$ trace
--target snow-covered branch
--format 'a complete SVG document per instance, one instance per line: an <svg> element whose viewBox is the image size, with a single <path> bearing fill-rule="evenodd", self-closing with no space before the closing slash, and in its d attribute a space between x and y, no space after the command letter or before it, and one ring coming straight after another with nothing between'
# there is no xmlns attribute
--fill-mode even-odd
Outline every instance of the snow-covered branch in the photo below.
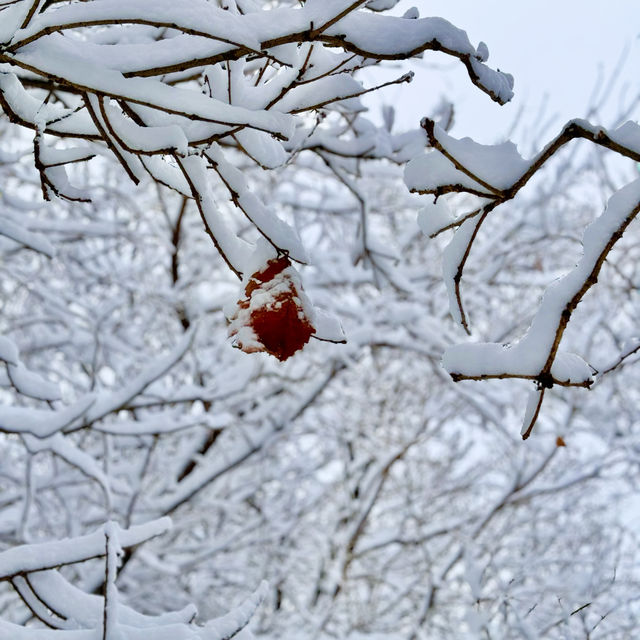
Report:
<svg viewBox="0 0 640 640"><path fill-rule="evenodd" d="M501 104L512 97L512 78L486 66L487 46L473 47L464 32L442 19L386 16L383 9L369 10L364 1L310 0L297 7L282 3L267 7L250 1L215 3L199 0L155 2L152 13L145 2L108 0L60 4L20 1L1 8L0 51L0 105L12 121L35 131L34 150L44 196L84 202L92 198L91 192L71 185L66 173L70 164L89 161L105 144L132 181L138 183L147 176L195 200L207 232L233 272L243 275L251 245L236 236L242 215L281 253L305 263L307 256L294 229L261 201L237 170L232 148L267 170L284 165L316 129L308 114L357 114L359 96L381 87L366 88L352 76L356 69L386 60L405 60L429 51L440 51L463 62L473 83ZM211 192L209 168L214 170L235 206L239 219L223 217ZM345 136L324 128L325 146L334 146ZM82 147L71 147L59 139L85 141ZM396 82L411 81L411 74L403 74Z"/></svg>
<svg viewBox="0 0 640 640"><path fill-rule="evenodd" d="M468 193L481 199L480 206L452 220L445 205L438 203L421 211L421 224L425 233L433 237L448 229L455 229L454 237L445 250L443 269L449 295L451 313L469 334L468 319L463 305L461 287L464 269L481 228L500 206L513 199L556 153L571 140L582 138L632 160L640 161L640 126L630 121L611 131L577 120L569 122L555 139L530 160L523 159L511 142L490 146L476 143L469 139L455 139L430 120L426 118L422 123L433 150L409 162L405 171L405 181L411 191L438 197L448 193ZM513 344L489 343L460 344L449 348L443 358L444 365L455 381L497 378L520 378L533 380L538 388L530 397L522 432L523 438L528 438L538 417L546 389L556 386L591 386L596 371L577 354L562 352L560 343L574 311L589 289L596 283L603 264L629 225L640 212L640 181L635 180L612 195L603 213L586 228L582 241L583 255L571 271L548 287L526 334Z"/></svg>

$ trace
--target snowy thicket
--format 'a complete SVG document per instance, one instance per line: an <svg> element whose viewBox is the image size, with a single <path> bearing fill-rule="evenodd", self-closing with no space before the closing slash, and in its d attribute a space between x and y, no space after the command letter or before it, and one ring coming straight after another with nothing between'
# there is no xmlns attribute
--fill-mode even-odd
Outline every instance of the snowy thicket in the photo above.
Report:
<svg viewBox="0 0 640 640"><path fill-rule="evenodd" d="M634 379L637 245L628 233L603 264L602 252L636 207L626 165L597 154L568 154L560 143L580 135L633 158L634 124L602 130L578 121L531 161L507 143L491 148L455 138L447 115L401 134L388 107L383 128L371 123L357 96L368 90L352 74L364 66L438 49L461 60L474 84L500 102L511 97L511 79L485 66L488 50L442 19L388 16L394 0L285 2L225 1L119 2L0 2L0 180L0 638L279 638L564 638L631 637L640 622L637 525L638 435ZM553 383L533 439L523 444L516 429L532 379L540 386L529 403L536 418L542 393ZM463 289L480 343L459 347L460 332L448 314L469 329L459 276L464 265ZM597 266L609 280L595 296L582 296ZM464 378L524 377L507 391L501 381L463 383ZM446 250L433 235L446 227L458 229ZM443 195L434 206L408 193L409 189ZM581 302L570 325L561 310L570 301Z"/></svg>

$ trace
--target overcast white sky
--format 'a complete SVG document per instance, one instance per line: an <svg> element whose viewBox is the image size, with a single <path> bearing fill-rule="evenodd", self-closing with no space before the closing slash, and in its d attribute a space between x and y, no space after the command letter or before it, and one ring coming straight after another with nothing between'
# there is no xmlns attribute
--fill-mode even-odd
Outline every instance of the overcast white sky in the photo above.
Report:
<svg viewBox="0 0 640 640"><path fill-rule="evenodd" d="M393 103L400 110L404 127L413 126L445 94L455 103L457 116L454 132L459 137L469 135L483 142L491 142L503 137L521 107L526 109L525 121L533 125L546 95L547 102L546 116L558 115L552 130L556 131L566 119L585 116L588 102L596 84L601 87L612 75L626 49L626 57L601 124L610 124L622 101L621 92L626 84L627 97L640 94L640 0L452 0L403 0L398 6L401 12L412 6L419 8L421 17L441 16L467 32L473 45L485 41L490 51L489 64L514 74L516 96L510 105L501 108L469 83L463 67L442 54L428 53L422 62L411 63L417 74L413 84L385 89L382 99Z"/></svg>

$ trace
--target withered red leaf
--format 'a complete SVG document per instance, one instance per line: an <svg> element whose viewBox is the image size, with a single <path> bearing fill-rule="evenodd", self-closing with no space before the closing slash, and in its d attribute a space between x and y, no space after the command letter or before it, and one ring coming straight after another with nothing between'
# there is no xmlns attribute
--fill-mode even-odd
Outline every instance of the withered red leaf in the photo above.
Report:
<svg viewBox="0 0 640 640"><path fill-rule="evenodd" d="M252 274L245 286L244 297L238 301L235 314L231 318L230 335L235 337L235 346L248 353L259 352L267 352L282 361L286 360L306 344L315 332L310 316L310 304L306 299L297 273L286 255L268 261L263 269Z"/></svg>

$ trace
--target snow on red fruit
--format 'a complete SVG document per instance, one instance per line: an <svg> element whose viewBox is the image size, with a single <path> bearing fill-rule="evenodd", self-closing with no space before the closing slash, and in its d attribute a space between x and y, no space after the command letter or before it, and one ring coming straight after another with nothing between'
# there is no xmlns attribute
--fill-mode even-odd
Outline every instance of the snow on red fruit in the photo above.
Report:
<svg viewBox="0 0 640 640"><path fill-rule="evenodd" d="M312 322L312 307L303 290L298 273L291 264L287 256L282 256L267 261L263 268L250 275L244 289L244 297L238 300L234 313L230 318L229 335L234 337L234 346L248 353L267 352L283 362L304 346L315 332Z"/></svg>

